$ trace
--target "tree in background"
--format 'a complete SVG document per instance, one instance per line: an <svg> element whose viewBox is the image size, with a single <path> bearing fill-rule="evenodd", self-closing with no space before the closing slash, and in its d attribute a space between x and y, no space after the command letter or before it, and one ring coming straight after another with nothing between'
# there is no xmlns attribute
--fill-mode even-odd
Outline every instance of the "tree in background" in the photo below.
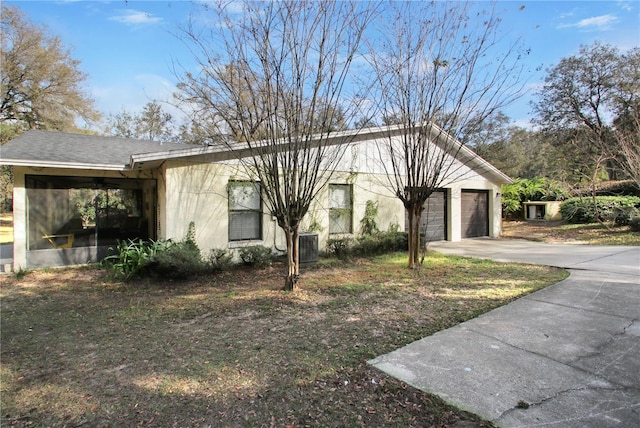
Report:
<svg viewBox="0 0 640 428"><path fill-rule="evenodd" d="M625 163L627 158L624 154L623 147L633 147L634 134L633 117L637 118L640 94L639 49L635 49L623 54L616 48L596 42L590 46L581 46L577 55L564 58L554 67L549 70L543 86L538 94L538 101L533 105L538 117L537 121L546 133L557 141L573 158L582 160L583 164L582 168L574 168L590 174L589 180L594 186L604 168L609 179L616 179L618 172L617 166ZM621 126L616 126L615 118ZM630 123L624 118L631 118ZM625 127L625 123L632 125Z"/></svg>
<svg viewBox="0 0 640 428"><path fill-rule="evenodd" d="M615 96L616 116L613 122L615 140L617 145L619 163L623 171L635 182L636 186L640 189L640 48L635 48L622 55L620 63L621 67L615 89Z"/></svg>
<svg viewBox="0 0 640 428"><path fill-rule="evenodd" d="M349 141L336 142L331 136L331 130L340 120L339 115L350 116L351 112L340 104L346 96L345 86L353 60L358 53L362 36L372 13L368 5L356 2L310 1L254 2L246 1L231 7L227 5L208 6L212 21L220 24L200 30L191 25L184 33L186 41L193 46L200 69L197 73L187 72L181 78L179 99L190 104L195 114L208 119L207 132L229 137L217 142L235 150L241 142L247 156L238 158L250 176L260 182L264 203L286 236L288 269L284 289L294 289L299 276L298 236L300 224L311 203L325 186Z"/></svg>
<svg viewBox="0 0 640 428"><path fill-rule="evenodd" d="M0 91L0 122L14 126L21 130L32 129L47 129L65 131L77 130L76 120L80 119L89 122L97 120L99 115L94 109L92 100L83 90L82 86L88 76L79 70L80 62L72 58L70 51L64 47L58 36L49 35L46 27L37 27L28 21L18 7L2 5L1 30L2 61Z"/></svg>
<svg viewBox="0 0 640 428"><path fill-rule="evenodd" d="M109 117L106 132L114 136L126 138L144 139L167 142L174 141L178 138L173 127L173 120L171 114L164 111L160 103L153 101L146 104L139 114L129 112L125 110Z"/></svg>
<svg viewBox="0 0 640 428"><path fill-rule="evenodd" d="M571 177L567 171L573 170L570 161L574 158L561 153L562 147L557 146L554 139L549 138L547 134L537 131L529 130L513 125L508 117L502 111L497 111L482 121L474 120L470 121L462 131L461 141L470 147L481 157L512 178L532 178L542 176L561 181L566 181Z"/></svg>
<svg viewBox="0 0 640 428"><path fill-rule="evenodd" d="M0 145L29 129L44 129L64 131L74 131L78 130L76 121L80 119L88 123L98 120L99 116L93 105L93 100L84 92L82 85L88 77L78 69L80 62L72 58L69 50L65 48L59 38L49 34L46 27L38 27L30 23L18 7L2 5L0 23L0 43L2 52L0 62ZM0 166L0 212L10 211L13 191L13 169L8 166Z"/></svg>
<svg viewBox="0 0 640 428"><path fill-rule="evenodd" d="M388 4L389 10L377 27L380 31L370 42L371 49L369 55L374 80L371 95L386 123L401 126L400 142L391 136L379 146L379 157L389 179L388 186L402 202L408 213L409 255L408 267L413 268L419 265L420 241L420 222L425 202L434 191L460 179L463 170L461 163L450 160L461 160L465 147L456 140L471 123L482 123L485 119L517 97L522 87L520 57L523 53L517 42L510 46L500 45L499 18L495 10L475 10L476 4L435 2L392 2Z"/></svg>

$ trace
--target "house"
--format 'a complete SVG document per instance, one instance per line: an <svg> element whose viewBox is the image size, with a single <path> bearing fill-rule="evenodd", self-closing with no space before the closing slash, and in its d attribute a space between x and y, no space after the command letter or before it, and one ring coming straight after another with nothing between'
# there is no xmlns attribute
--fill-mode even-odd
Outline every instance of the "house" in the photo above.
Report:
<svg viewBox="0 0 640 428"><path fill-rule="evenodd" d="M204 252L216 248L232 249L252 245L264 245L280 250L286 248L284 237L275 220L266 210L261 195L239 165L238 156L246 156L241 145L235 150L214 146L198 146L38 130L30 130L1 147L0 164L14 166L14 269L75 264L99 260L120 240L140 238L147 239L183 239L190 223L194 223L198 245ZM381 231L393 226L405 229L405 209L390 187L375 144L400 136L400 127L381 127L357 131L357 135L350 131L332 134L336 142L348 136L350 141L330 182L313 203L303 223L303 229L316 231L321 250L329 237L356 235L368 200L378 203L377 223ZM429 240L452 240L482 236L498 237L501 230L501 209L500 186L512 180L466 148L458 145L456 158L450 160L459 164L456 179L430 197L423 219Z"/></svg>

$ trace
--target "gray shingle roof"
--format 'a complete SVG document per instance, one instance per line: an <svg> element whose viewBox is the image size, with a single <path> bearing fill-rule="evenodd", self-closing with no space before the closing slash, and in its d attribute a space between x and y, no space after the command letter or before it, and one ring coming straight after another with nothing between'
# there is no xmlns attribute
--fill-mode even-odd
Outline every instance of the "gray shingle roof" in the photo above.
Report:
<svg viewBox="0 0 640 428"><path fill-rule="evenodd" d="M131 155L138 154L157 153L194 148L193 145L170 143L162 143L154 141L58 132L41 130L31 130L0 146L0 160L1 164L36 165L45 165L49 166L62 165L94 166L99 169L103 168L114 169L126 169L130 162Z"/></svg>

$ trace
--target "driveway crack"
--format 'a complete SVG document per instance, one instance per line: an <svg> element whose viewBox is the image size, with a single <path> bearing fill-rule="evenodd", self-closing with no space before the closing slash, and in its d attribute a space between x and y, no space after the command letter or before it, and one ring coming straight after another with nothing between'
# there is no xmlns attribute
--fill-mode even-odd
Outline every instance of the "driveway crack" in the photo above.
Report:
<svg viewBox="0 0 640 428"><path fill-rule="evenodd" d="M522 401L515 406L506 410L493 420L494 423L498 423L504 418L515 412L525 411L528 409L541 406L548 402L559 399L566 395L583 391L615 391L637 393L638 388L622 387L610 387L602 385L585 385L583 386L570 388L559 391L552 395L531 403ZM588 411L595 410L598 406L594 405L591 409L585 409L581 416L545 422L522 425L527 427L546 426L564 426L567 422L578 421L584 419L591 419L596 416L600 416L631 408L636 408L640 409L640 403L632 403L634 404L609 408L605 411Z"/></svg>

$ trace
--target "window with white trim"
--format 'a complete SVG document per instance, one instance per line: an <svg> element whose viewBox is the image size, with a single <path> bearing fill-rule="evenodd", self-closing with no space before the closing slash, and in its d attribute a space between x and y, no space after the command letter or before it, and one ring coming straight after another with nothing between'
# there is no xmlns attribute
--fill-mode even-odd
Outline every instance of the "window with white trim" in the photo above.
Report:
<svg viewBox="0 0 640 428"><path fill-rule="evenodd" d="M352 202L352 186L348 184L329 184L329 234L345 234L352 233L352 215L353 211Z"/></svg>
<svg viewBox="0 0 640 428"><path fill-rule="evenodd" d="M242 181L230 181L228 184L229 218L229 241L258 240L262 240L262 211L261 190L260 183L256 182Z"/></svg>

